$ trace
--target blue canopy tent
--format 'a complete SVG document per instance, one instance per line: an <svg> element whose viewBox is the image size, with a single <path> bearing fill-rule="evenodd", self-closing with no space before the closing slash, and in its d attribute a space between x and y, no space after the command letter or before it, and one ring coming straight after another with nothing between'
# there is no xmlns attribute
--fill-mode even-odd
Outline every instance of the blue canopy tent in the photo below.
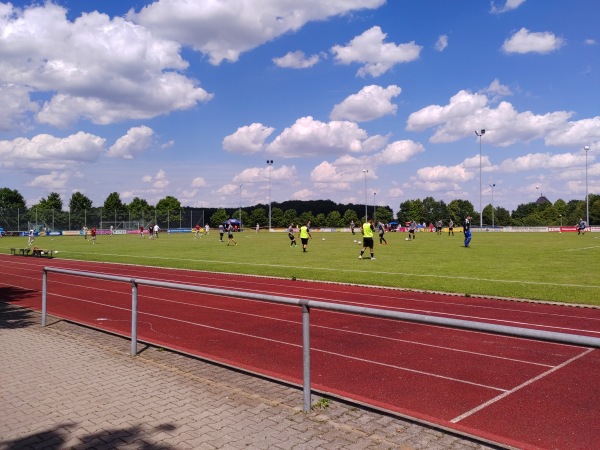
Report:
<svg viewBox="0 0 600 450"><path fill-rule="evenodd" d="M231 218L224 222L224 224L226 228L231 224L234 229L234 231L240 231L241 229L241 222L237 219Z"/></svg>

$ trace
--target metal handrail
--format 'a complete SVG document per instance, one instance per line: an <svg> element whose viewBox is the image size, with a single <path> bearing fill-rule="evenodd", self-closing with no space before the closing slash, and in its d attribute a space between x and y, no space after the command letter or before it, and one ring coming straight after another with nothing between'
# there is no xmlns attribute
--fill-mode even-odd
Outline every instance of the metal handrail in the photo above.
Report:
<svg viewBox="0 0 600 450"><path fill-rule="evenodd" d="M142 285L174 289L179 290L263 301L280 304L298 306L302 307L303 353L303 385L304 411L309 413L311 406L310 357L310 308L374 317L443 326L452 328L472 330L497 334L587 347L600 348L600 338L578 335L494 324L418 314L406 313L373 308L330 303L314 300L262 294L231 290L144 279L102 274L49 267L43 267L42 294L42 326L46 327L47 303L47 282L48 272L128 283L132 286L131 354L137 356L137 320L138 286Z"/></svg>

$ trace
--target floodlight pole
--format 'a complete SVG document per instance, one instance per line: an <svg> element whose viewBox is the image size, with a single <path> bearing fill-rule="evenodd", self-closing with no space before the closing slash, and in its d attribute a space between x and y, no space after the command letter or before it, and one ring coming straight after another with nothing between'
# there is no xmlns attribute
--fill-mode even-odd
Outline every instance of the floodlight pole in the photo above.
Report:
<svg viewBox="0 0 600 450"><path fill-rule="evenodd" d="M365 191L365 222L367 222L368 218L367 199L367 177L368 169L363 169L362 171L364 174L364 178L365 188L364 193Z"/></svg>
<svg viewBox="0 0 600 450"><path fill-rule="evenodd" d="M481 129L481 132L475 131L475 133L479 138L479 157L480 187L479 185L480 206L479 210L480 214L480 227L481 229L483 225L482 216L482 137L485 133L485 129Z"/></svg>
<svg viewBox="0 0 600 450"><path fill-rule="evenodd" d="M589 205L588 184L588 152L590 148L589 146L585 146L584 148L586 156L586 169L585 173L586 195L586 226L588 227L590 226L589 217Z"/></svg>
<svg viewBox="0 0 600 450"><path fill-rule="evenodd" d="M269 231L271 231L271 173L273 162L273 160L267 160L267 164L269 167L269 215Z"/></svg>
<svg viewBox="0 0 600 450"><path fill-rule="evenodd" d="M492 190L492 228L494 229L495 224L494 221L494 190L495 184L490 184L490 186Z"/></svg>
<svg viewBox="0 0 600 450"><path fill-rule="evenodd" d="M376 192L374 192L373 195L374 200L373 201L373 219L375 222L376 218Z"/></svg>

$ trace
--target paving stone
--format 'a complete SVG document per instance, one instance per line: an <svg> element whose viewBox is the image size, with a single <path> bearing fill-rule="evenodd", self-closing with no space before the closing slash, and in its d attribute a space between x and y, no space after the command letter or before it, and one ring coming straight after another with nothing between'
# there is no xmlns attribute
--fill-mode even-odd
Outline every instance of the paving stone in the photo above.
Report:
<svg viewBox="0 0 600 450"><path fill-rule="evenodd" d="M140 449L273 449L398 449L483 450L491 447L394 417L331 400L328 407L305 414L302 410L302 392L295 388L235 371L179 354L141 345L137 357L131 357L129 340L63 321L50 319L48 328L41 328L39 313L27 311L28 320L22 321L23 326L7 325L7 317L14 308L4 305L0 319L0 378L2 382L0 393L0 450L25 449Z"/></svg>

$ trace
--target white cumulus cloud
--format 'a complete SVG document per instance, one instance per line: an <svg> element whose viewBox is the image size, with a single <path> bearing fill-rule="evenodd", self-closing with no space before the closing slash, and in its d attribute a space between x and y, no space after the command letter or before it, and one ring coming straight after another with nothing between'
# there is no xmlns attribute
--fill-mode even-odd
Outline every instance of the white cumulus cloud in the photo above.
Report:
<svg viewBox="0 0 600 450"><path fill-rule="evenodd" d="M311 0L223 0L201 1L175 0L158 0L144 7L138 12L131 11L126 18L150 29L154 35L188 45L195 50L208 55L212 64L217 65L224 60L237 61L241 53L248 51L287 33L299 30L308 22L325 20L332 17L363 9L376 9L384 4L386 0L355 0L333 1Z"/></svg>
<svg viewBox="0 0 600 450"><path fill-rule="evenodd" d="M504 5L502 6L497 6L496 7L495 2L492 1L491 6L491 11L489 12L497 14L508 12L517 8L525 2L527 0L506 0Z"/></svg>
<svg viewBox="0 0 600 450"><path fill-rule="evenodd" d="M320 59L320 55L312 55L308 57L301 51L296 51L294 52L289 52L282 57L278 58L273 58L273 62L279 67L286 68L302 69L309 68L313 66L318 63Z"/></svg>
<svg viewBox="0 0 600 450"><path fill-rule="evenodd" d="M385 115L395 114L397 110L397 106L390 101L401 93L401 88L395 85L391 85L386 88L376 85L364 86L357 94L352 94L334 107L331 113L330 118L334 120L348 120L358 122L364 122L374 120Z"/></svg>
<svg viewBox="0 0 600 450"><path fill-rule="evenodd" d="M404 44L384 43L386 35L379 26L375 26L354 38L345 46L337 45L332 47L331 51L335 56L336 61L342 64L360 63L364 65L358 70L357 75L363 77L369 75L373 77L377 77L384 74L397 64L411 62L419 58L422 47L412 42Z"/></svg>
<svg viewBox="0 0 600 450"><path fill-rule="evenodd" d="M273 133L275 129L259 123L254 123L250 125L238 128L235 133L225 137L222 144L224 149L232 153L251 154L263 151L265 144L265 140Z"/></svg>
<svg viewBox="0 0 600 450"><path fill-rule="evenodd" d="M0 168L27 169L50 169L57 170L71 168L73 164L95 162L104 153L105 139L83 132L78 133L62 138L46 134L37 135L30 139L26 138L18 138L11 141L0 141Z"/></svg>
<svg viewBox="0 0 600 450"><path fill-rule="evenodd" d="M356 123L347 121L332 121L325 123L308 116L298 119L292 126L287 128L267 146L267 151L271 154L289 158L349 153L359 153L363 151L362 142L368 137L366 131L360 128Z"/></svg>
<svg viewBox="0 0 600 450"><path fill-rule="evenodd" d="M180 44L174 41L157 38L150 30L119 17L112 18L99 12L84 13L73 21L68 20L66 8L49 2L24 9L14 8L9 3L0 19L0 78L19 94L18 104L11 107L13 123L25 112L37 112L35 117L39 122L62 128L70 126L82 118L97 124L108 124L123 120L149 118L176 110L189 109L212 98L212 94L197 86L197 82L178 72L187 69L188 63L180 57ZM33 93L51 97L39 105L32 106Z"/></svg>
<svg viewBox="0 0 600 450"><path fill-rule="evenodd" d="M507 53L520 53L518 54L535 53L546 54L560 49L565 43L564 39L558 37L550 32L531 32L525 28L522 28L509 38L505 40L502 46L502 50Z"/></svg>
<svg viewBox="0 0 600 450"><path fill-rule="evenodd" d="M153 142L154 131L150 128L146 126L140 126L128 130L127 134L119 138L114 145L110 147L107 153L107 156L112 157L117 157L125 159L133 159L134 155L143 153Z"/></svg>
<svg viewBox="0 0 600 450"><path fill-rule="evenodd" d="M434 47L437 51L441 52L447 48L448 44L448 36L446 35L440 35Z"/></svg>

